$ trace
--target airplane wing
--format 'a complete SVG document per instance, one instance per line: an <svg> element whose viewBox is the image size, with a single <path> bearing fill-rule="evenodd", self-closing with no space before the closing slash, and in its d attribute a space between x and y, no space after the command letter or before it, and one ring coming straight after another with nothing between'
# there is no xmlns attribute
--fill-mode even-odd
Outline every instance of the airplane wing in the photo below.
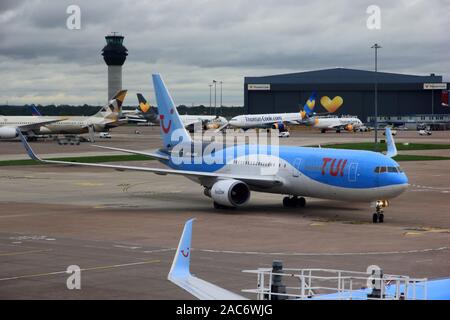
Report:
<svg viewBox="0 0 450 320"><path fill-rule="evenodd" d="M190 272L190 258L192 250L191 244L192 236L192 226L194 219L190 219L185 224L174 258L170 271L168 275L167 279L191 294L201 300L246 300L246 298L194 276Z"/></svg>
<svg viewBox="0 0 450 320"><path fill-rule="evenodd" d="M36 122L35 123L18 126L17 127L19 128L21 132L25 132L33 130L38 129L42 126L48 125L49 124L66 120L66 118L59 118L61 119L56 119L44 121Z"/></svg>
<svg viewBox="0 0 450 320"><path fill-rule="evenodd" d="M207 179L237 179L249 184L262 187L277 185L282 185L283 181L278 177L274 175L260 176L240 175L223 173L180 170L156 168L140 167L132 166L116 165L97 163L87 163L52 160L48 160L42 159L36 155L20 131L21 130L17 130L19 136L30 158L36 161L45 163L58 164L105 168L114 169L121 171L136 171L147 172L162 175L172 174Z"/></svg>
<svg viewBox="0 0 450 320"><path fill-rule="evenodd" d="M161 160L169 160L169 156L167 155L162 154L158 152L150 152L138 151L126 149L111 147L102 146L98 145L92 145L92 146L105 149L117 151L134 154L141 155L150 156L148 157L155 158Z"/></svg>

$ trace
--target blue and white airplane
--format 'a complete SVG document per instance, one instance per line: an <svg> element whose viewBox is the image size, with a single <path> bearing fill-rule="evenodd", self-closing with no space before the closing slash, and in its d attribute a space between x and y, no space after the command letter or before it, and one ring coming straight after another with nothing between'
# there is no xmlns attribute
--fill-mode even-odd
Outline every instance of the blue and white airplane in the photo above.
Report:
<svg viewBox="0 0 450 320"><path fill-rule="evenodd" d="M210 282L206 281L191 274L190 270L190 266L192 247L192 228L194 219L191 219L186 222L176 250L170 271L168 274L167 279L184 290L201 300L247 300L247 298L218 286ZM400 295L400 291L407 294L403 298L410 299L423 299L425 296L427 300L450 300L450 277L445 278L429 280L425 282L414 283L410 283L410 289L406 290L404 282L399 285L398 284L386 282L384 290L388 297L387 299L393 299L392 297ZM371 288L352 290L350 286L347 288L341 287L341 292L329 294L318 294L310 299L331 300L367 300L371 292ZM402 277L403 282L407 278L411 280L409 277ZM298 299L298 297L291 297L289 299ZM400 290L396 293L397 285Z"/></svg>
<svg viewBox="0 0 450 320"><path fill-rule="evenodd" d="M173 101L160 75L154 73L153 82L157 103L159 107L160 128L163 145L160 149L150 152L98 146L102 148L129 153L144 155L157 159L170 168L166 169L95 163L76 163L41 159L36 155L20 132L18 134L32 159L47 163L129 170L154 173L161 175L172 174L184 176L204 186L204 194L212 198L215 208L239 207L248 203L252 191L287 195L282 201L285 207L305 206L306 202L304 197L309 197L345 201L375 203L376 211L373 215L373 222L384 222L383 208L387 206L389 199L396 197L408 188L408 178L392 158L397 152L390 130L386 128L387 154L365 151L287 146L272 146L253 144L244 144L229 146L215 145L212 151L210 145L194 142L184 127ZM214 163L214 159L222 155L224 159L223 163Z"/></svg>

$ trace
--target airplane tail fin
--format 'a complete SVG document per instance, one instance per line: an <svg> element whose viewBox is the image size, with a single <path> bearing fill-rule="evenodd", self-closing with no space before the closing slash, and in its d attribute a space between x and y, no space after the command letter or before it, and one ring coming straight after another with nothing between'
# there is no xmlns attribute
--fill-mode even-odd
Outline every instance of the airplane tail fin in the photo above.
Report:
<svg viewBox="0 0 450 320"><path fill-rule="evenodd" d="M397 151L397 150L393 136L391 130L391 128L387 127L385 129L386 143L387 147L387 151L386 156L391 157L391 158L396 156L398 152Z"/></svg>
<svg viewBox="0 0 450 320"><path fill-rule="evenodd" d="M151 107L147 101L141 93L137 93L137 96L139 104L138 110L143 113L147 113L151 108Z"/></svg>
<svg viewBox="0 0 450 320"><path fill-rule="evenodd" d="M303 107L303 110L300 112L301 114L302 119L310 117L313 113L314 108L315 106L317 93L314 91L305 103Z"/></svg>
<svg viewBox="0 0 450 320"><path fill-rule="evenodd" d="M127 93L127 90L119 90L109 102L108 104L101 108L99 112L94 115L96 117L100 117L105 118L116 121L122 116L122 105Z"/></svg>
<svg viewBox="0 0 450 320"><path fill-rule="evenodd" d="M181 142L188 143L192 141L190 136L187 132L181 120L176 107L170 94L166 87L164 82L160 74L153 74L152 76L157 105L158 105L158 111L160 123L161 136L163 140L163 144L165 148L170 148Z"/></svg>
<svg viewBox="0 0 450 320"><path fill-rule="evenodd" d="M32 116L42 116L42 115L33 103L31 106L31 112Z"/></svg>

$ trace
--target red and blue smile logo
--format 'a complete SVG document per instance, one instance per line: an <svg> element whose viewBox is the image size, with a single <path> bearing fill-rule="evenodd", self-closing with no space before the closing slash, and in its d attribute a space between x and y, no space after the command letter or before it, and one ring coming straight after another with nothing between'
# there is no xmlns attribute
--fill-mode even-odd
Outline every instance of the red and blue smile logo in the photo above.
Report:
<svg viewBox="0 0 450 320"><path fill-rule="evenodd" d="M162 129L165 134L167 134L170 130L172 122L173 121L169 120L167 127L164 122L164 115L161 114L159 117L160 118L161 126ZM172 108L170 111L170 114L173 114L174 112L174 111Z"/></svg>
<svg viewBox="0 0 450 320"><path fill-rule="evenodd" d="M185 250L181 250L181 254L186 258L188 257L190 252L188 247L185 252Z"/></svg>

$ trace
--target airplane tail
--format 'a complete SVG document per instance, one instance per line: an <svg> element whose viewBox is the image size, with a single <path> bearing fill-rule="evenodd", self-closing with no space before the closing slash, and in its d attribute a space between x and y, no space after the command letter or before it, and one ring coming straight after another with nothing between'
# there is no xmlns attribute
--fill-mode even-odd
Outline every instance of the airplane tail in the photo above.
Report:
<svg viewBox="0 0 450 320"><path fill-rule="evenodd" d="M141 93L137 93L138 103L139 101L138 111L142 112L143 113L147 113L151 108L151 107L147 101Z"/></svg>
<svg viewBox="0 0 450 320"><path fill-rule="evenodd" d="M317 93L314 91L305 103L303 107L303 110L299 113L301 114L301 118L304 119L310 117L313 113L314 108L315 106Z"/></svg>
<svg viewBox="0 0 450 320"><path fill-rule="evenodd" d="M115 95L109 102L108 104L101 108L99 112L94 115L94 117L99 117L111 120L116 121L122 116L122 105L127 93L127 90L119 90Z"/></svg>
<svg viewBox="0 0 450 320"><path fill-rule="evenodd" d="M42 116L42 115L33 103L31 106L31 112L32 116Z"/></svg>
<svg viewBox="0 0 450 320"><path fill-rule="evenodd" d="M190 136L184 127L172 98L170 95L160 74L153 74L152 77L160 121L161 136L163 140L163 144L165 148L170 148L181 142L188 143L192 141Z"/></svg>

